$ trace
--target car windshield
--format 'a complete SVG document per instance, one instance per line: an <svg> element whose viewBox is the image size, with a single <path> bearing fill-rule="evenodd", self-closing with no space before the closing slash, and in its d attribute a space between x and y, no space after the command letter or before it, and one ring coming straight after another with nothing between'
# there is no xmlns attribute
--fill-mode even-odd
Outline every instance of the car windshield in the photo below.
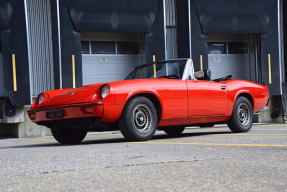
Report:
<svg viewBox="0 0 287 192"><path fill-rule="evenodd" d="M143 79L162 78L179 79L183 78L182 77L186 62L186 60L172 60L170 61L166 61L155 63L143 65L135 68L125 79L125 80L138 79Z"/></svg>

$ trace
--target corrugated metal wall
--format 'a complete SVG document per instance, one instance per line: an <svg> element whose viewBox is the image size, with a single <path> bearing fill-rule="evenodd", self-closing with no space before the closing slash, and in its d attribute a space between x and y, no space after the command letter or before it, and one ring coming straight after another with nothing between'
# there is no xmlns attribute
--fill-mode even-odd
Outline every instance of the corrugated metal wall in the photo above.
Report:
<svg viewBox="0 0 287 192"><path fill-rule="evenodd" d="M167 59L173 59L178 58L177 43L176 23L176 5L175 0L165 0L165 11L166 29L166 48L167 54L166 52Z"/></svg>
<svg viewBox="0 0 287 192"><path fill-rule="evenodd" d="M36 96L41 92L54 89L54 75L53 66L52 43L51 21L50 0L26 0L27 22L28 26L27 28L28 34L29 62L31 73L31 79L32 97Z"/></svg>
<svg viewBox="0 0 287 192"><path fill-rule="evenodd" d="M166 21L166 26L169 27L175 27L176 25L176 14L175 9L176 3L175 5L175 0L165 0L165 5Z"/></svg>

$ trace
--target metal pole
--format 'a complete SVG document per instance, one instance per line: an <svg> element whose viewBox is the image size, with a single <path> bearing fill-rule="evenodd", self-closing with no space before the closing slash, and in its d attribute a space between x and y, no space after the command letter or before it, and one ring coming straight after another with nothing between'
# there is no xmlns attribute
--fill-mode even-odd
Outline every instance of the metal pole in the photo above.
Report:
<svg viewBox="0 0 287 192"><path fill-rule="evenodd" d="M29 23L28 17L27 0L24 0L25 14L26 27L27 39L27 43L28 59L29 75L30 91L30 104L34 103L33 102L32 97L33 91L34 87L33 89L32 74L31 59L30 52L31 54L30 40Z"/></svg>
<svg viewBox="0 0 287 192"><path fill-rule="evenodd" d="M283 53L283 39L282 32L283 34L282 26L283 26L281 14L282 14L282 2L281 0L277 0L278 22L278 40L279 56L279 60L280 82L281 86L280 87L280 92L282 95L282 82L284 82L284 74L283 76L284 70L284 61L282 51Z"/></svg>
<svg viewBox="0 0 287 192"><path fill-rule="evenodd" d="M166 37L167 39L166 34L166 7L165 0L163 0L163 9L164 15L163 13L164 19L164 33L165 47L165 59L167 59L167 46Z"/></svg>
<svg viewBox="0 0 287 192"><path fill-rule="evenodd" d="M57 14L58 30L58 37L59 53L59 75L60 85L60 89L62 89L62 69L61 54L61 41L60 26L60 15L59 4L59 0L57 0Z"/></svg>
<svg viewBox="0 0 287 192"><path fill-rule="evenodd" d="M191 4L190 0L188 0L188 8L189 22L189 41L190 55L190 59L192 59L192 53L191 38L191 12L190 8Z"/></svg>

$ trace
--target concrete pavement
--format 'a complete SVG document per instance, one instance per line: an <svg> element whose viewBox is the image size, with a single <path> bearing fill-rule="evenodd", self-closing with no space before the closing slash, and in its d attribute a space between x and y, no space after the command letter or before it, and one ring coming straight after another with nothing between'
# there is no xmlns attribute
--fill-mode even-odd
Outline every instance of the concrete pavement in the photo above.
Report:
<svg viewBox="0 0 287 192"><path fill-rule="evenodd" d="M51 137L46 137L26 139L0 139L0 191L125 191L261 191L287 191L287 124L268 124L266 125L254 125L249 133L232 134L227 127L223 126L215 128L202 129L194 128L185 130L181 137L177 138L169 137L159 130L152 140L145 142L127 142L119 133L89 134L82 144L76 145L60 145Z"/></svg>

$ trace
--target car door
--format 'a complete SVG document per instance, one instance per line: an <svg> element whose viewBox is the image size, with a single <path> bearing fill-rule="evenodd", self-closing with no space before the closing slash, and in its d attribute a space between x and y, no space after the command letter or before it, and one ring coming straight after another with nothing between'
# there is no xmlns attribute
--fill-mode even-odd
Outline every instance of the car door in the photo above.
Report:
<svg viewBox="0 0 287 192"><path fill-rule="evenodd" d="M186 118L187 116L187 91L186 82L180 79L159 79L155 81L157 82L155 90L161 99L163 111L162 112L162 119L177 119Z"/></svg>
<svg viewBox="0 0 287 192"><path fill-rule="evenodd" d="M218 115L222 115L226 114L228 106L228 92L229 92L228 88L225 83L219 82L208 81L190 80L186 80L187 84L188 94L188 116L205 116Z"/></svg>

